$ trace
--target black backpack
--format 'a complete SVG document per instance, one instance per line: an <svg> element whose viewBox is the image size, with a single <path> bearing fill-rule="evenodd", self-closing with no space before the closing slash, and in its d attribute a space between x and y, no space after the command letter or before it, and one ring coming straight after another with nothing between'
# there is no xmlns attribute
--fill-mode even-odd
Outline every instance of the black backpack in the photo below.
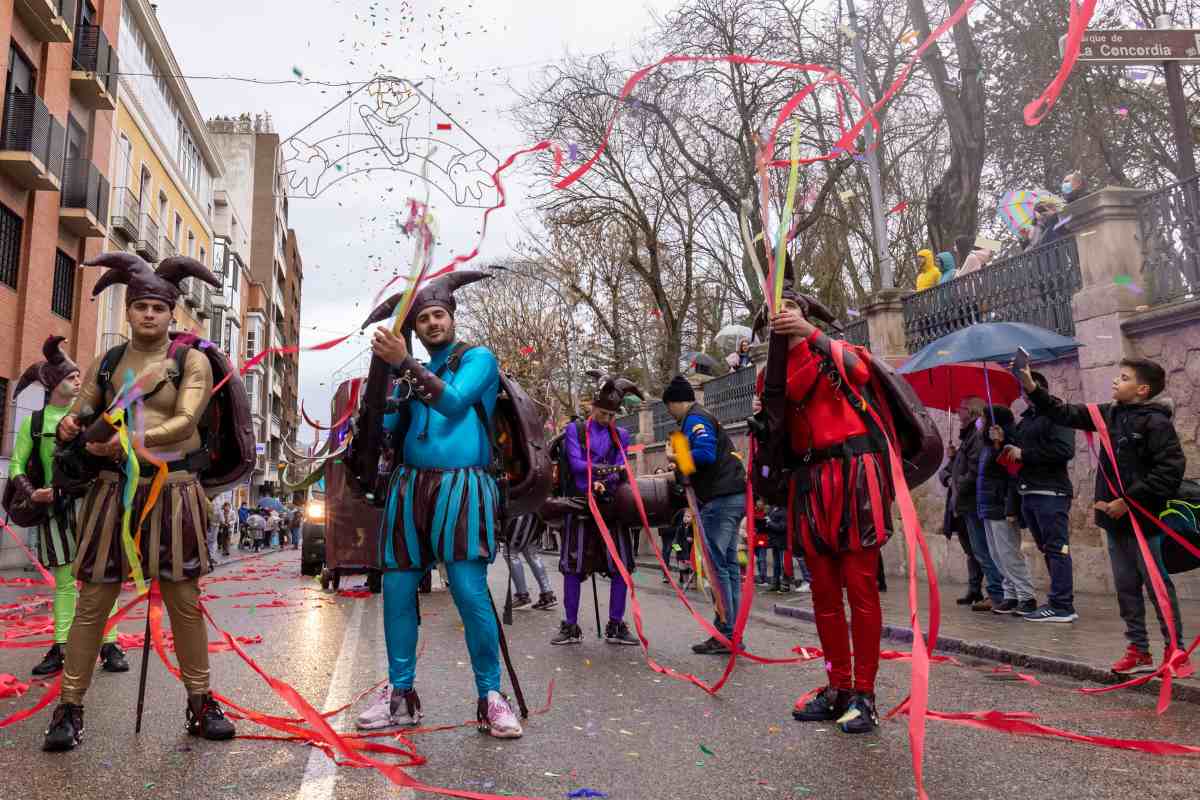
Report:
<svg viewBox="0 0 1200 800"><path fill-rule="evenodd" d="M22 527L37 527L47 520L52 506L48 504L34 503L31 498L17 496L15 481L10 479L6 481L0 503L11 521ZM41 439L44 435L42 430L44 426L44 409L39 409L31 415L31 434L33 441L33 448L29 462L25 465L25 473L35 488L43 488L49 485L45 475L40 453Z"/></svg>
<svg viewBox="0 0 1200 800"><path fill-rule="evenodd" d="M1200 485L1197 481L1185 479L1181 484L1177 498L1168 501L1166 508L1160 515L1160 521L1187 540L1193 547L1200 548ZM1200 567L1200 560L1171 537L1164 534L1162 544L1162 557L1168 573L1175 574L1186 572Z"/></svg>
<svg viewBox="0 0 1200 800"><path fill-rule="evenodd" d="M570 466L565 447L565 438L568 431L573 426L581 444L584 439L584 420L576 418L570 421L563 431L554 437L549 444L550 459L555 467L554 494L559 497L571 497L580 495L572 479Z"/></svg>
<svg viewBox="0 0 1200 800"><path fill-rule="evenodd" d="M212 372L214 386L224 383L210 400L197 427L203 448L200 453L187 455L194 464L202 485L209 496L215 496L241 483L254 467L256 457L255 442L249 399L239 373L224 354L213 345L197 348L208 358ZM97 381L103 398L108 399L113 385L113 374L124 356L128 343L124 343L109 350L103 357L97 373ZM176 363L171 380L177 390L180 385L190 345L176 347L172 360ZM172 341L185 334L170 333ZM56 459L56 477L59 464ZM82 436L75 441L82 442Z"/></svg>
<svg viewBox="0 0 1200 800"><path fill-rule="evenodd" d="M497 483L501 499L500 520L535 512L541 508L551 491L551 464L544 438L544 421L541 411L516 380L501 371L496 406L490 418L480 402L473 408L489 436L493 459L489 469ZM399 450L403 447L402 436L399 441L387 441L383 431L383 416L389 412L388 402L392 384L392 371L388 364L377 357L373 357L354 426L353 437L345 460L360 491L377 505L383 505L387 476L379 473L380 460L388 449ZM446 371L456 371L463 357L474 346L460 341L437 373L440 378Z"/></svg>

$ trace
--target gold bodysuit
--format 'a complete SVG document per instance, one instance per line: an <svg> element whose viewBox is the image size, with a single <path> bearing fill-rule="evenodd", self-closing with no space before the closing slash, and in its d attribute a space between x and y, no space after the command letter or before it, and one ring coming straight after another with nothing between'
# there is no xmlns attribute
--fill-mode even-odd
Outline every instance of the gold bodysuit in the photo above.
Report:
<svg viewBox="0 0 1200 800"><path fill-rule="evenodd" d="M121 360L112 374L112 388L108 397L101 398L97 378L101 359L94 360L85 377L80 394L70 412L87 416L108 406L128 381L131 372L145 393L149 393L161 383L161 388L143 404L146 446L157 451L168 451L178 459L202 447L198 425L209 401L213 385L212 369L207 357L196 348L189 349L184 364L183 375L177 390L171 377L176 367L174 359L168 357L169 339L164 339L148 349L134 340L130 341Z"/></svg>

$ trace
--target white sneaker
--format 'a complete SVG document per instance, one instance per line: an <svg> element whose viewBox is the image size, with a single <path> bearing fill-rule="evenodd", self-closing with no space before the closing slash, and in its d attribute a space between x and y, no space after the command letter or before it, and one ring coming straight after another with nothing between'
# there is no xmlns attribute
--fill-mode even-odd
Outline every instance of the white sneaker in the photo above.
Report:
<svg viewBox="0 0 1200 800"><path fill-rule="evenodd" d="M495 738L507 739L520 738L523 734L523 730L509 703L499 692L489 691L486 701L486 720L488 733ZM480 701L480 705L484 705L484 701Z"/></svg>
<svg viewBox="0 0 1200 800"><path fill-rule="evenodd" d="M421 710L419 698L414 690L393 690L390 685L384 685L364 712L356 718L356 727L360 730L377 730L393 727L418 725L423 715Z"/></svg>
<svg viewBox="0 0 1200 800"><path fill-rule="evenodd" d="M802 581L794 590L795 592L802 593L811 593L811 584L807 581Z"/></svg>

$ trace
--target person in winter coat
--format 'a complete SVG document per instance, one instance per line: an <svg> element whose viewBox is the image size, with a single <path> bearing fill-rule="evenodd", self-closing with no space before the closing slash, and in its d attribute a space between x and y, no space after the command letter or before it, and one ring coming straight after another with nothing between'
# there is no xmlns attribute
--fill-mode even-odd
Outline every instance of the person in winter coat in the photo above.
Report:
<svg viewBox="0 0 1200 800"><path fill-rule="evenodd" d="M989 612L1003 603L1003 576L995 564L989 549L986 530L978 509L977 497L979 462L985 439L983 434L985 403L981 398L971 397L963 400L958 410L961 426L959 443L951 469L951 479L955 500L955 513L962 518L967 529L973 553L983 572L988 596L971 605L972 611Z"/></svg>
<svg viewBox="0 0 1200 800"><path fill-rule="evenodd" d="M1000 460L1006 435L1011 436L1015 427L1015 419L1010 408L997 405L990 407L987 416L992 424L988 437L984 437L981 451L977 487L977 506L986 532L990 555L1003 577L1004 598L1000 605L993 607L993 613L1026 615L1037 609L1030 571L1021 551L1021 531L1019 498L1016 478Z"/></svg>
<svg viewBox="0 0 1200 800"><path fill-rule="evenodd" d="M917 254L919 273L916 280L916 290L920 292L937 286L942 275L936 264L932 250L922 248Z"/></svg>
<svg viewBox="0 0 1200 800"><path fill-rule="evenodd" d="M1024 618L1032 622L1071 623L1078 619L1073 602L1073 569L1069 546L1070 511L1074 489L1067 468L1075 452L1075 434L1071 429L1055 424L1051 418L1031 404L1023 413L1011 436L1006 435L1003 441L1005 459L1020 466L1017 478L1018 492L1021 498L1021 515L1043 555L1050 578L1050 588L1046 603ZM1040 389L1049 391L1048 381L1041 372L1031 372Z"/></svg>
<svg viewBox="0 0 1200 800"><path fill-rule="evenodd" d="M1156 518L1178 492L1186 469L1186 458L1173 423L1173 403L1160 397L1166 384L1164 369L1149 359L1132 358L1123 360L1113 383L1112 402L1098 405L1099 414L1108 432L1114 454L1102 451L1097 469L1094 507L1096 524L1105 531L1119 606L1129 644L1125 654L1111 666L1118 675L1155 671L1146 629L1143 589L1149 589L1165 644L1164 667L1172 668L1174 676L1185 677L1194 671L1180 647L1183 631L1175 587L1162 559L1162 534ZM1022 381L1032 403L1055 424L1086 431L1097 429L1087 405L1066 404L1038 385L1028 367L1021 371ZM1151 582L1150 573L1132 525L1135 518L1165 589L1174 630L1170 629Z"/></svg>
<svg viewBox="0 0 1200 800"><path fill-rule="evenodd" d="M941 273L939 284L947 283L955 279L956 275L956 263L955 256L949 252L942 252L937 254L935 261Z"/></svg>
<svg viewBox="0 0 1200 800"><path fill-rule="evenodd" d="M787 509L780 506L769 506L764 525L767 536L768 545L772 552L773 569L770 592L789 593L793 591L793 571L786 562L788 529L787 520ZM794 589L798 592L810 592L810 575L803 554L802 547L793 553L793 557L797 559L801 581L795 583Z"/></svg>
<svg viewBox="0 0 1200 800"><path fill-rule="evenodd" d="M964 552L968 576L968 589L964 596L956 599L956 605L970 605L983 600L982 586L983 574L978 561L974 555L965 521L957 514L956 505L955 486L952 480L952 472L958 445L951 443L946 463L939 472L939 479L943 486L947 488L947 495L944 513L943 532L947 539L957 538Z"/></svg>

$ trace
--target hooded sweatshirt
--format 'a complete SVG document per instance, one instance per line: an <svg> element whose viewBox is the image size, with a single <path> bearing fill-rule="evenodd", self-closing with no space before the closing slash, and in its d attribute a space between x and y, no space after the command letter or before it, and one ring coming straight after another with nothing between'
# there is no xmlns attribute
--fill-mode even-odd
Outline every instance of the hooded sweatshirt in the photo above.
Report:
<svg viewBox="0 0 1200 800"><path fill-rule="evenodd" d="M946 283L955 279L956 275L956 263L954 255L949 252L942 252L936 255L935 261L941 273L939 283Z"/></svg>
<svg viewBox="0 0 1200 800"><path fill-rule="evenodd" d="M940 280L941 273L937 267L932 251L928 249L923 249L918 251L917 255L921 260L921 268L916 281L916 291L923 291L932 288L937 285Z"/></svg>
<svg viewBox="0 0 1200 800"><path fill-rule="evenodd" d="M1174 404L1169 398L1156 398L1146 402L1129 404L1107 403L1098 405L1109 431L1116 462L1116 475L1109 455L1102 451L1099 458L1100 466L1096 473L1095 501L1111 502L1124 487L1124 496L1134 501L1157 517L1179 491L1186 467L1186 458L1173 423ZM1039 411L1058 425L1085 431L1095 431L1087 406L1067 404L1039 387L1029 397ZM1095 515L1096 524L1107 531L1131 533L1130 514L1115 520L1098 510ZM1159 533L1157 526L1143 518L1139 523L1147 536Z"/></svg>

